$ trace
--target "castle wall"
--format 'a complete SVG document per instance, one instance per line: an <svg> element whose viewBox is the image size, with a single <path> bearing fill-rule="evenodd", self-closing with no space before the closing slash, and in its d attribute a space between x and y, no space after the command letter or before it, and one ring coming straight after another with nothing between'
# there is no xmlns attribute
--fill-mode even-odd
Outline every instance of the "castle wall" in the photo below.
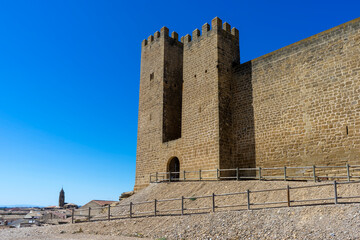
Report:
<svg viewBox="0 0 360 240"><path fill-rule="evenodd" d="M232 115L234 147L233 148L233 162L237 163L238 167L256 167L255 144L255 132L254 119L253 98L252 75L252 61L234 67L233 72L234 78L232 88L233 93L232 98Z"/></svg>
<svg viewBox="0 0 360 240"><path fill-rule="evenodd" d="M360 79L360 18L339 26L239 66L235 69L233 121L236 143L234 157L247 167L256 166L266 167L283 166L332 165L358 164L360 160Z"/></svg>
<svg viewBox="0 0 360 240"><path fill-rule="evenodd" d="M167 172L169 161L176 156L180 163L180 177L184 178L182 171L195 171L220 168L294 166L359 164L360 146L360 56L360 18L240 65L239 38L237 30L215 18L211 27L207 24L203 25L201 34L198 28L179 42L176 32L169 37L168 29L164 27L143 43L141 63L136 178L135 191L148 185L150 173ZM198 172L186 177L199 179Z"/></svg>

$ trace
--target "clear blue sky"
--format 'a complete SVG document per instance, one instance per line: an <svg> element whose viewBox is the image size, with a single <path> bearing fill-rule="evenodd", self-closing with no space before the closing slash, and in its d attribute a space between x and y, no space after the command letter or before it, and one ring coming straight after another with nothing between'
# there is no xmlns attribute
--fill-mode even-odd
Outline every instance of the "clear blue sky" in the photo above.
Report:
<svg viewBox="0 0 360 240"><path fill-rule="evenodd" d="M241 62L250 60L360 16L360 1L188 1L169 1L51 0L1 0L0 5L0 192L0 205L17 204L57 205L60 188L64 187L67 202L83 204L93 199L117 200L120 193L133 189L135 172L138 99L141 41L165 25L172 31L176 31L182 36L201 26L216 16L240 29Z"/></svg>

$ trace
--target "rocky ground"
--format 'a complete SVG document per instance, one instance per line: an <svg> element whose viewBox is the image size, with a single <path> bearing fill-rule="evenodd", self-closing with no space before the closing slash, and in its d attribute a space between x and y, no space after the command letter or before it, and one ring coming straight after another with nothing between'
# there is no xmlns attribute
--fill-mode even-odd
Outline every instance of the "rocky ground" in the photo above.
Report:
<svg viewBox="0 0 360 240"><path fill-rule="evenodd" d="M0 230L0 239L111 239L131 239L130 236L145 237L152 239L360 239L360 204L347 204L343 205L311 206L301 207L235 211L204 214L197 214L182 216L153 217L132 219L126 219L107 222L95 222L31 228Z"/></svg>
<svg viewBox="0 0 360 240"><path fill-rule="evenodd" d="M27 240L31 239L42 240L58 240L62 239L71 240L101 240L105 239L110 240L135 240L140 238L134 237L117 236L89 234L79 233L78 230L71 233L64 231L66 230L62 230L46 227L31 227L33 228L12 229L4 230L0 230L0 239L5 240Z"/></svg>
<svg viewBox="0 0 360 240"><path fill-rule="evenodd" d="M164 216L131 218L108 221L102 221L20 229L6 229L0 230L0 239L116 239L136 239L140 238L159 239L283 239L360 239L360 203L347 203L346 204L287 207L279 207L268 209L261 209L259 205L257 210L245 210L229 211L225 208L217 209L215 213L194 213L181 216ZM153 185L136 194L125 201L144 201L156 198L178 197L184 194L200 195L214 192L218 193L231 192L235 189L242 191L248 188L252 190L285 186L289 184L293 186L315 184L313 183L295 183L246 181L248 182L235 182L187 183L161 184ZM316 198L326 194L333 195L331 186L327 188L314 188L296 192L291 196L295 199L302 199L310 197ZM260 195L251 199L255 202L267 202L282 199L286 196L282 193L270 193ZM360 187L357 184L339 187L339 196L359 195ZM200 205L206 203L197 199L192 203ZM216 204L225 204L224 200L219 200ZM232 203L240 199L227 199Z"/></svg>

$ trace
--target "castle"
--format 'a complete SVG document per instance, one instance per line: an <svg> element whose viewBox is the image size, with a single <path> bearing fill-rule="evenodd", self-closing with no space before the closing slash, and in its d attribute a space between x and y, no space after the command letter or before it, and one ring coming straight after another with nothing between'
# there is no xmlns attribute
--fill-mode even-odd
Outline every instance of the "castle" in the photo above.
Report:
<svg viewBox="0 0 360 240"><path fill-rule="evenodd" d="M197 29L193 31L192 36L187 35L178 40L178 34L174 31L169 37L169 30L165 27L142 42L140 87L135 191L148 186L150 173L163 172L196 171L200 169L223 169L241 167L259 167L326 165L339 165L359 163L360 159L360 18L339 26L245 63L240 63L239 40L239 31L215 17L210 24L203 24L201 31Z"/></svg>

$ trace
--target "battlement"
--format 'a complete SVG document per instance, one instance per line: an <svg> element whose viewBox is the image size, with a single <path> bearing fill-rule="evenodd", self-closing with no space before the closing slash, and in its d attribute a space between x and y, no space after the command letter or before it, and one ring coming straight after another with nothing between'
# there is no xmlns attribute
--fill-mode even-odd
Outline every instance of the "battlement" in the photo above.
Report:
<svg viewBox="0 0 360 240"><path fill-rule="evenodd" d="M223 24L221 19L217 17L215 17L211 22L211 29L209 24L207 23L206 23L202 26L202 30L196 29L192 32L192 36L188 34L182 37L181 38L181 42L185 44L199 39L202 37L208 36L208 33L214 30L218 32L219 33L226 33L230 34L235 38L233 39L238 41L239 37L239 30L234 27L231 29L230 23L224 22Z"/></svg>
<svg viewBox="0 0 360 240"><path fill-rule="evenodd" d="M161 38L169 38L177 42L179 42L178 39L178 32L177 34L174 30L171 34L171 36L169 36L169 29L165 26L161 28L160 32L158 31L155 32L154 35L151 35L147 38L149 39L144 39L142 42L142 46L144 47L151 44L156 41L160 39Z"/></svg>
<svg viewBox="0 0 360 240"><path fill-rule="evenodd" d="M221 19L217 17L215 17L211 22L211 29L209 24L207 23L206 23L202 26L201 31L198 29L196 29L192 32L192 36L188 34L182 37L181 38L180 42L183 43L189 43L192 41L200 39L201 37L208 36L208 33L214 30L215 30L219 33L226 33L230 34L235 38L233 39L239 41L239 30L234 27L232 29L230 24L226 22L222 23ZM169 29L165 26L161 28L160 32L158 31L155 32L154 35L150 35L148 38L143 40L142 42L142 46L144 47L149 45L161 38L161 37L173 39L174 41L179 42L178 38L178 34L174 30L171 34L171 36L169 36Z"/></svg>

